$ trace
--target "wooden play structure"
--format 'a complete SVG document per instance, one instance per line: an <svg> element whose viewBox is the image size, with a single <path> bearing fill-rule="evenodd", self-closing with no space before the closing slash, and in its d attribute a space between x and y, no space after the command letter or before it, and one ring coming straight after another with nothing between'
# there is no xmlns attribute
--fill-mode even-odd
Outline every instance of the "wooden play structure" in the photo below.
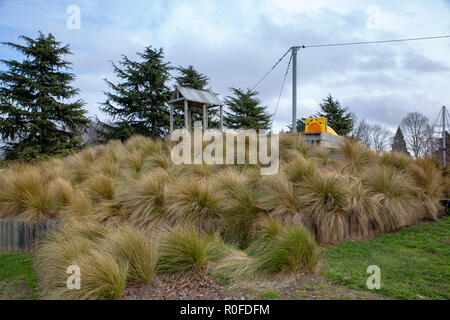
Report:
<svg viewBox="0 0 450 320"><path fill-rule="evenodd" d="M203 130L208 129L208 111L210 108L219 107L220 113L220 130L223 130L223 102L212 92L185 87L176 87L169 102L170 108L170 133L172 133L174 129L174 107L184 108L184 122L186 130L191 130L192 126L192 118L191 113L192 109L197 109L203 112Z"/></svg>

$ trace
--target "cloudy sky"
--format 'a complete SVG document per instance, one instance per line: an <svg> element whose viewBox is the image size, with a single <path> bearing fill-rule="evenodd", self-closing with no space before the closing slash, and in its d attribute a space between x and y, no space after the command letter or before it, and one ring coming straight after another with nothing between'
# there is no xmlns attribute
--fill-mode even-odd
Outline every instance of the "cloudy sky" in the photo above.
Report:
<svg viewBox="0 0 450 320"><path fill-rule="evenodd" d="M103 92L106 88L103 78L114 79L110 61L118 61L122 54L134 59L135 53L150 45L164 48L167 61L176 66L192 65L199 71L209 76L212 89L223 97L229 94L229 87L251 88L291 46L433 36L450 35L450 0L401 0L395 1L373 0L317 0L313 1L289 0L284 1L254 0L203 1L113 0L0 0L0 41L18 42L18 35L36 37L39 31L53 33L58 40L70 45L74 55L70 57L77 79L75 85L81 89L80 97L87 102L89 113L104 119L97 104L104 100ZM387 44L303 49L299 52L298 117L315 114L321 101L329 93L360 118L372 123L379 123L394 129L408 112L419 111L434 121L441 105L450 105L449 73L450 69L450 39ZM288 55L257 89L269 112L274 112L288 60ZM276 129L285 128L291 121L291 74L289 74L280 102L274 125ZM68 28L74 20L69 20L74 12L67 9L74 5L80 9L80 29ZM0 59L22 59L12 49L0 45Z"/></svg>

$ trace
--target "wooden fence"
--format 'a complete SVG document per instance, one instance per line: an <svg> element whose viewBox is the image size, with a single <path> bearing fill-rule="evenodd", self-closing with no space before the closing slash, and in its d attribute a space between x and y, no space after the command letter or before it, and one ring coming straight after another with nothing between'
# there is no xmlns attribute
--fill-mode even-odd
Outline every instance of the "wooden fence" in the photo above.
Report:
<svg viewBox="0 0 450 320"><path fill-rule="evenodd" d="M0 220L0 252L33 252L36 246L36 242L40 239L44 238L47 233L57 228L58 222L56 221L49 221L40 223L28 224L23 222Z"/></svg>

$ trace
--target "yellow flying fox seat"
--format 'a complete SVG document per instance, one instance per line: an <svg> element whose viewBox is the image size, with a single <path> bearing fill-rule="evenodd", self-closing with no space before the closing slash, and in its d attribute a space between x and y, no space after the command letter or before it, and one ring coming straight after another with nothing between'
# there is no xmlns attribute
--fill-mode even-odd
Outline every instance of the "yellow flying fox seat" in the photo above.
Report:
<svg viewBox="0 0 450 320"><path fill-rule="evenodd" d="M317 117L315 118L310 118L305 120L305 132L308 133L317 133L322 132L338 136L336 132L330 127L327 124L327 119L324 117Z"/></svg>

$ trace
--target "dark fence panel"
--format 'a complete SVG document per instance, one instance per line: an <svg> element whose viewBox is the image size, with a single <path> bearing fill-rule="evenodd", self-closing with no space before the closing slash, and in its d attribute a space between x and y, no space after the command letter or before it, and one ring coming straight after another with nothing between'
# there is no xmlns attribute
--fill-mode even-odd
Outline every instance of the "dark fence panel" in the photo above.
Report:
<svg viewBox="0 0 450 320"><path fill-rule="evenodd" d="M30 224L18 221L12 221L0 220L0 252L33 252L35 249L37 241L44 238L47 233L56 229L59 221L50 221L39 223Z"/></svg>

